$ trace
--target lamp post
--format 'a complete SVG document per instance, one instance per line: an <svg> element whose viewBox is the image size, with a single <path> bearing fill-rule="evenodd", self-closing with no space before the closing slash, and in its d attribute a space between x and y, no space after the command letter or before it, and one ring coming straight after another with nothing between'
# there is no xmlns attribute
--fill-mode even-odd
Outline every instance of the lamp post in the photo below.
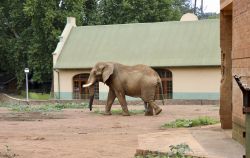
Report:
<svg viewBox="0 0 250 158"><path fill-rule="evenodd" d="M26 101L28 101L29 100L28 95L28 76L29 70L30 69L26 68L24 70L26 77Z"/></svg>

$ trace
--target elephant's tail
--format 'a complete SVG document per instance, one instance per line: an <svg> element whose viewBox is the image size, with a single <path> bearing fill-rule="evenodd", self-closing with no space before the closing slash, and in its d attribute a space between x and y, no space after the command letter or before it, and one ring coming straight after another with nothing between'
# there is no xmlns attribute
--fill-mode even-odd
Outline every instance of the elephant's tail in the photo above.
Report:
<svg viewBox="0 0 250 158"><path fill-rule="evenodd" d="M160 94L163 105L164 105L164 99L163 88L162 83L160 77L158 81L158 82L160 90Z"/></svg>

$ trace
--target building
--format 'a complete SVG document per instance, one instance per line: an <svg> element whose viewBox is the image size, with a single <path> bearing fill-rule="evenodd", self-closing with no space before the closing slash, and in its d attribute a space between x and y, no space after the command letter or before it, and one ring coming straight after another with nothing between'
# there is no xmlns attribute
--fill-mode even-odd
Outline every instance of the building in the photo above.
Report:
<svg viewBox="0 0 250 158"><path fill-rule="evenodd" d="M82 88L82 85L87 82L89 72L94 65L100 61L109 61L118 62L127 65L145 64L151 66L159 73L162 80L165 98L170 99L198 99L219 100L221 72L220 67L219 22L218 18L213 20L187 21L187 17L184 21L178 21L151 23L120 24L114 25L80 26L76 26L75 19L71 17L67 19L67 23L58 43L57 47L53 55L54 81L54 90L56 98L65 99L83 99L87 97L88 90ZM106 99L108 87L101 83L96 85L97 98L101 100Z"/></svg>
<svg viewBox="0 0 250 158"><path fill-rule="evenodd" d="M239 87L233 78L234 75L238 75L242 77L243 82L249 85L250 81L250 26L250 11L249 7L250 5L250 1L242 0L221 0L221 13L220 17L221 31L221 44L222 68L221 95L221 103L220 114L221 118L222 128L233 128L233 138L237 140L243 144L245 144L244 131L246 130L245 125L245 116L242 110L243 106L243 102L242 93Z"/></svg>

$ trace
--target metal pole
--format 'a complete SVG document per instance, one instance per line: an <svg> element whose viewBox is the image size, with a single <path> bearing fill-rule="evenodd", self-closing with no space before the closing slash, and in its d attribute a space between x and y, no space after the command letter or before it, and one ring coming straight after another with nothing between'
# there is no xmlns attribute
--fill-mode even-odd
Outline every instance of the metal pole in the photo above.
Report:
<svg viewBox="0 0 250 158"><path fill-rule="evenodd" d="M204 14L203 11L203 0L201 0L201 14L203 15Z"/></svg>
<svg viewBox="0 0 250 158"><path fill-rule="evenodd" d="M29 101L28 92L28 73L24 73L26 74L26 101Z"/></svg>
<svg viewBox="0 0 250 158"><path fill-rule="evenodd" d="M197 0L195 0L194 5L194 13L196 16L196 8Z"/></svg>

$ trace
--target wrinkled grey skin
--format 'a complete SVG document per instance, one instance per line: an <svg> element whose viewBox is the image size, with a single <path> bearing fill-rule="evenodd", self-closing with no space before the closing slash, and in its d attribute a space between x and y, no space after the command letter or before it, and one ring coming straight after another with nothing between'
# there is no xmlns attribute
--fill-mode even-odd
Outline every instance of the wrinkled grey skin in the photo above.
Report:
<svg viewBox="0 0 250 158"><path fill-rule="evenodd" d="M94 96L94 82L102 82L109 86L109 90L108 94L107 103L105 109L105 115L111 115L111 107L116 97L121 105L123 112L124 117L130 115L127 107L127 103L125 99L125 95L133 97L140 97L144 102L146 110L145 111L145 115L153 115L153 109L157 116L162 110L155 102L155 97L156 99L155 93L159 86L162 90L161 80L158 74L151 68L145 65L126 66L118 63L110 62L98 62L92 69L87 84L83 85L83 87L89 87L90 95L90 110L92 109L92 105ZM163 102L164 105L164 99Z"/></svg>

